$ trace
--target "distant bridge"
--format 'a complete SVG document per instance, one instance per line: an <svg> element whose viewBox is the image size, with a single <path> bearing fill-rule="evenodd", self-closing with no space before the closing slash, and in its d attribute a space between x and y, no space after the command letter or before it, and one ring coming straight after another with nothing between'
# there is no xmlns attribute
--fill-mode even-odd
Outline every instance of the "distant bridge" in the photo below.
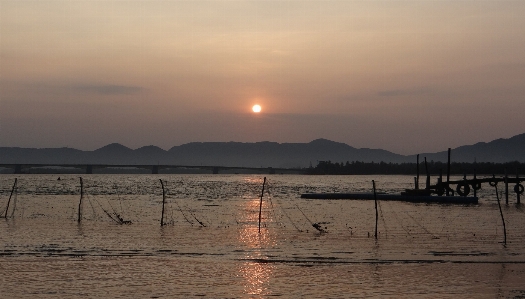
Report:
<svg viewBox="0 0 525 299"><path fill-rule="evenodd" d="M85 174L93 174L94 169L114 168L121 169L127 169L131 168L142 169L150 169L152 174L159 174L159 170L164 169L199 169L208 170L214 174L218 174L222 171L229 170L245 170L271 174L282 173L304 173L305 170L293 168L253 167L208 166L199 166L177 165L151 165L143 164L139 165L119 164L59 164L49 163L47 164L0 164L0 168L9 168L13 169L13 173L16 174L30 173L30 169L34 168L43 169L53 169L53 173L57 173L62 168L76 168L85 170Z"/></svg>

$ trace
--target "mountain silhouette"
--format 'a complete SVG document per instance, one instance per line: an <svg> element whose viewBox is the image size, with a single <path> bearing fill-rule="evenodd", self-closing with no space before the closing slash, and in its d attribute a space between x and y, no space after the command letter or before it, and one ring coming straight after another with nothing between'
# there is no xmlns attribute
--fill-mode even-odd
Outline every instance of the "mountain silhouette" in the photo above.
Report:
<svg viewBox="0 0 525 299"><path fill-rule="evenodd" d="M324 139L317 139L307 143L281 143L265 141L252 143L234 142L193 142L173 147L166 151L154 145L141 147L134 150L118 143L113 143L92 151L85 151L69 148L41 148L0 147L0 164L97 164L120 165L165 165L263 167L288 168L303 168L311 165L315 166L320 161L344 162L348 161L400 163L408 162L413 164L416 160L415 155L402 155L379 149L355 148L349 145ZM481 142L471 145L461 146L452 150L452 162L494 162L499 163L515 161L525 162L525 133L506 139L498 139L487 143ZM426 157L428 161L447 162L447 150L435 153L422 153L419 157Z"/></svg>
<svg viewBox="0 0 525 299"><path fill-rule="evenodd" d="M458 147L452 150L451 160L455 162L465 162L469 163L478 162L489 162L500 163L516 161L525 162L525 133L506 139L500 138L487 143L485 142L480 142L473 145L467 145ZM420 157L426 156L428 161L432 160L436 161L447 162L447 151L443 151L436 153L430 153L420 154ZM413 155L411 160L415 161L415 155Z"/></svg>

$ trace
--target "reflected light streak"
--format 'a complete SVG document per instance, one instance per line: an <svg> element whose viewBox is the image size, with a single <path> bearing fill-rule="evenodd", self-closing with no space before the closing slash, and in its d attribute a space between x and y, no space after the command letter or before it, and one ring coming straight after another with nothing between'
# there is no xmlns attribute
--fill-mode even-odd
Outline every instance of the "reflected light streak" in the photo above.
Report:
<svg viewBox="0 0 525 299"><path fill-rule="evenodd" d="M239 271L239 275L243 277L244 287L245 294L263 296L271 293L269 286L274 268L273 264L251 261L254 259L267 259L265 251L274 248L277 244L275 236L275 231L270 229L268 224L273 221L268 212L269 205L267 200L263 200L263 218L262 223L267 225L262 225L260 234L258 228L258 215L260 198L249 200L243 204L243 208L238 210L243 214L239 217L243 224L239 231L238 240L239 244L246 252L245 258L249 260L241 264Z"/></svg>
<svg viewBox="0 0 525 299"><path fill-rule="evenodd" d="M265 263L251 262L246 262L242 264L239 270L243 277L245 282L244 286L244 290L245 294L262 296L271 294L271 290L269 288L270 279L271 279L273 271L273 266L269 264Z"/></svg>

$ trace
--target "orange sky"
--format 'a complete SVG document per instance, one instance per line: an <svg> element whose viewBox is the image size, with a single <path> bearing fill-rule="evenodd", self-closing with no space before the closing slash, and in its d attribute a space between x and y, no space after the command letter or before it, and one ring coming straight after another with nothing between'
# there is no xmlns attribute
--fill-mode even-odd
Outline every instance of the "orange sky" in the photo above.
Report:
<svg viewBox="0 0 525 299"><path fill-rule="evenodd" d="M43 147L70 147L92 150L116 141L133 148L151 144L165 148L193 141L243 141L308 142L317 138L326 138L356 147L382 148L401 154L437 151L452 147L524 133L525 76L525 1L301 1L59 1L0 1L0 146ZM263 107L262 114L254 115L250 109L256 103Z"/></svg>

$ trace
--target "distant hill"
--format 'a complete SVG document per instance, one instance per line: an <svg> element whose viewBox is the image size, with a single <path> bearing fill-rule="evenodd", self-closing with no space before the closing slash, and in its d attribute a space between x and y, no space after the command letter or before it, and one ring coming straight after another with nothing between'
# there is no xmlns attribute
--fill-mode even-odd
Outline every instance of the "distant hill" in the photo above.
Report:
<svg viewBox="0 0 525 299"><path fill-rule="evenodd" d="M0 147L0 164L100 164L129 165L144 164L226 166L256 167L297 168L308 167L311 163L314 167L320 161L344 162L349 161L400 163L407 162L414 163L416 159L415 155L406 156L397 154L381 149L355 148L346 144L323 139L319 139L306 143L287 143L265 142L248 143L234 142L194 142L173 147L167 151L155 146L145 146L134 150L117 143L110 144L94 151L83 151L70 148L45 148L41 149L10 147ZM473 145L465 145L452 150L452 162L496 162L500 163L514 161L525 162L525 133L506 139L499 139L486 143L481 142ZM447 162L447 151L420 154L421 159L426 156L428 161Z"/></svg>
<svg viewBox="0 0 525 299"><path fill-rule="evenodd" d="M403 161L406 157L383 150L357 149L345 144L331 141L324 139L318 139L308 143L283 143L267 142L245 143L236 142L218 143L191 143L171 148L169 151L173 156L183 158L178 159L179 163L184 163L192 165L215 165L261 167L284 167L288 168L301 167L307 167L311 164L316 165L318 161L328 160L335 161L342 161L351 158L355 160L378 161L382 160Z"/></svg>
<svg viewBox="0 0 525 299"><path fill-rule="evenodd" d="M500 138L487 143L483 142L480 142L473 145L467 145L452 149L451 160L455 162L466 162L470 163L477 162L489 162L500 163L516 161L521 162L525 162L525 133L506 139ZM443 151L436 153L428 153L420 154L420 158L426 156L428 161L432 160L436 161L447 162L447 151ZM411 161L415 161L415 156L410 156Z"/></svg>

